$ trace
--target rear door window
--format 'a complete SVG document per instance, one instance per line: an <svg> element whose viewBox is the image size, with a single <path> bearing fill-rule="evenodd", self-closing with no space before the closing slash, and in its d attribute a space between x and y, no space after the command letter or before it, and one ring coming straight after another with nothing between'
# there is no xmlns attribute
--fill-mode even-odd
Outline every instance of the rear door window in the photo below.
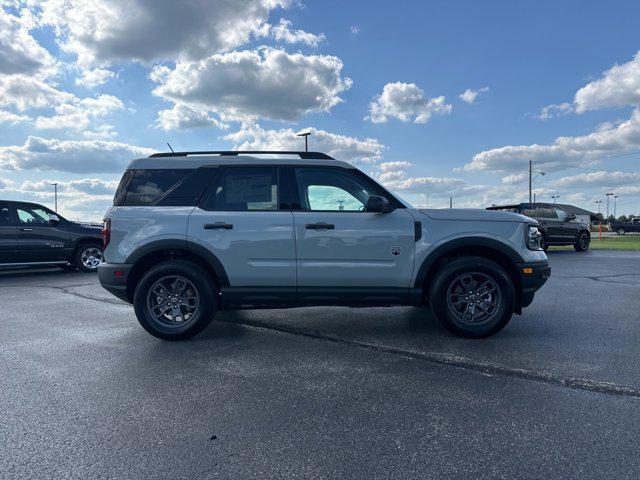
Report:
<svg viewBox="0 0 640 480"><path fill-rule="evenodd" d="M206 203L205 209L219 211L277 211L279 194L278 167L228 167L223 170L216 181L210 197Z"/></svg>

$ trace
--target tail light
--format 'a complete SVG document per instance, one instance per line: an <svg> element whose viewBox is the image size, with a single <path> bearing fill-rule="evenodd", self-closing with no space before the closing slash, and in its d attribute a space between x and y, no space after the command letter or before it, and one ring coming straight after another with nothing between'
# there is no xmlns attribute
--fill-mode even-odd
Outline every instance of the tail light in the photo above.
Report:
<svg viewBox="0 0 640 480"><path fill-rule="evenodd" d="M107 217L104 221L103 230L102 228L103 242L103 247L106 249L110 241L111 231L111 219Z"/></svg>

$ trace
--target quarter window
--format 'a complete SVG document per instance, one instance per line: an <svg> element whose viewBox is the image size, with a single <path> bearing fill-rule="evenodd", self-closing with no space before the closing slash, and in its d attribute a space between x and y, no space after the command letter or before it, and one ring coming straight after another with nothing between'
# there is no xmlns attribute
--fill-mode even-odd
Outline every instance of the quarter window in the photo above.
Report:
<svg viewBox="0 0 640 480"><path fill-rule="evenodd" d="M0 225L9 225L13 222L11 222L11 217L9 207L5 206L0 206Z"/></svg>
<svg viewBox="0 0 640 480"><path fill-rule="evenodd" d="M149 169L147 170L136 170L133 177L130 182L123 204L125 206L146 206L153 205L168 192L194 170L190 169Z"/></svg>

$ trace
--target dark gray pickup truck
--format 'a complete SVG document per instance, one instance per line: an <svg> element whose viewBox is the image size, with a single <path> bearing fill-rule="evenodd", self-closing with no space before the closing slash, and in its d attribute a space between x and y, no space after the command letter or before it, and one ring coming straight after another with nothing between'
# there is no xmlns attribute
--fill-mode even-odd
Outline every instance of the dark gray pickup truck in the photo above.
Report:
<svg viewBox="0 0 640 480"><path fill-rule="evenodd" d="M635 218L628 222L618 222L614 221L610 222L610 226L611 230L616 232L620 236L624 235L628 232L640 232L640 218Z"/></svg>

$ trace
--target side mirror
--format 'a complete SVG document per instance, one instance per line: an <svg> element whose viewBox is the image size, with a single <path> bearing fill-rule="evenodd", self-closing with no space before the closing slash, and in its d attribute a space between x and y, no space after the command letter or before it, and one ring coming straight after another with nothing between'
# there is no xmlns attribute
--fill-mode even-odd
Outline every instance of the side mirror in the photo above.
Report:
<svg viewBox="0 0 640 480"><path fill-rule="evenodd" d="M568 220L571 221L576 219L577 218L576 215L572 214L569 214L568 216Z"/></svg>
<svg viewBox="0 0 640 480"><path fill-rule="evenodd" d="M375 195L369 195L365 208L365 212L382 213L388 213L392 211L393 207L389 203L387 199L381 196Z"/></svg>
<svg viewBox="0 0 640 480"><path fill-rule="evenodd" d="M59 223L60 219L57 215L53 214L52 214L50 215L49 216L49 222L53 224L55 224Z"/></svg>

